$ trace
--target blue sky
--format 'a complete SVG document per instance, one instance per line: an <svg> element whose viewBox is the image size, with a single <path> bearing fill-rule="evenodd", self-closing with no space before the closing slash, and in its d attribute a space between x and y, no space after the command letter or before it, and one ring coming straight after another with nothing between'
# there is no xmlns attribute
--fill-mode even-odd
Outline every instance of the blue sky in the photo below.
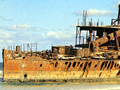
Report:
<svg viewBox="0 0 120 90"><path fill-rule="evenodd" d="M12 45L19 45L29 43L37 43L38 47L38 51L42 50L49 49L51 48L51 44L56 45L75 45L75 35L76 29L75 27L78 22L78 17L81 24L82 21L82 14L83 10L87 10L88 13L87 22L89 22L91 17L92 19L93 17L93 22L101 21L106 25L110 25L111 23L111 19L113 18L117 19L118 9L118 5L120 2L120 0L71 0L0 0L0 59L1 57L0 62L2 62L2 49Z"/></svg>

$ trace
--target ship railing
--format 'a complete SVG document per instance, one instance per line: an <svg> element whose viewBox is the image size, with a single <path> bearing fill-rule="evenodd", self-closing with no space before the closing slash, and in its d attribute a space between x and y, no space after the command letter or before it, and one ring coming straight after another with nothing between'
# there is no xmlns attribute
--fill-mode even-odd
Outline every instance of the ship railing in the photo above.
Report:
<svg viewBox="0 0 120 90"><path fill-rule="evenodd" d="M19 46L20 46L20 51L27 52L36 52L37 50L37 43L28 43L26 44L18 45L15 47L15 45L11 46L9 46L8 45L7 50L11 50L16 51L18 49L16 47Z"/></svg>
<svg viewBox="0 0 120 90"><path fill-rule="evenodd" d="M80 26L103 26L104 25L102 21L100 22L102 23L96 22L85 22L87 23L81 22L81 24ZM78 26L79 26L79 25L78 24Z"/></svg>
<svg viewBox="0 0 120 90"><path fill-rule="evenodd" d="M31 52L35 51L36 53L37 50L37 43L29 43L27 44L23 44L23 51L26 52L24 51Z"/></svg>

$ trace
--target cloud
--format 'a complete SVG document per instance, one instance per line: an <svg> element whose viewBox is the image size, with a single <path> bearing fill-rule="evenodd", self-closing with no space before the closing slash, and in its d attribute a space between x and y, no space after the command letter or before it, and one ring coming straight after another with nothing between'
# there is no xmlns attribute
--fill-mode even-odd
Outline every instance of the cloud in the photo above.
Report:
<svg viewBox="0 0 120 90"><path fill-rule="evenodd" d="M115 14L113 12L104 10L91 9L90 9L88 10L87 11L87 15L90 16L113 16ZM79 11L72 13L78 16L79 15L83 15L83 11L81 11L83 10Z"/></svg>
<svg viewBox="0 0 120 90"><path fill-rule="evenodd" d="M0 40L0 42L3 42L3 40Z"/></svg>
<svg viewBox="0 0 120 90"><path fill-rule="evenodd" d="M66 32L59 31L57 32L56 32L51 31L47 32L46 36L47 38L58 39L58 40L62 39L66 40L64 39L69 39L69 38L73 37L73 36L75 33L71 31L71 32L66 31Z"/></svg>
<svg viewBox="0 0 120 90"><path fill-rule="evenodd" d="M118 2L118 4L120 4L120 0Z"/></svg>
<svg viewBox="0 0 120 90"><path fill-rule="evenodd" d="M18 25L14 25L6 27L0 27L2 29L12 31L40 31L42 29L38 27L33 27L29 25L25 24L16 24Z"/></svg>
<svg viewBox="0 0 120 90"><path fill-rule="evenodd" d="M15 37L16 32L15 34L14 32L12 33L0 31L0 38L2 38L2 40L0 40L0 47L3 47L1 48L6 47L12 44L13 46L14 41L16 41L16 42L18 41L13 39L17 39L17 37Z"/></svg>
<svg viewBox="0 0 120 90"><path fill-rule="evenodd" d="M75 31L56 31L40 32L41 33L37 32L32 33L30 32L22 32L6 31L0 31L0 38L2 38L2 40L0 40L0 48L4 48L3 47L7 48L8 46L12 46L21 45L29 43L37 43L38 47L38 49L39 51L49 49L51 49L51 44L56 45L65 45L69 46L70 45L74 45L75 43Z"/></svg>
<svg viewBox="0 0 120 90"><path fill-rule="evenodd" d="M0 16L1 19L5 21L13 21L13 20L9 18L5 18L2 16Z"/></svg>
<svg viewBox="0 0 120 90"><path fill-rule="evenodd" d="M70 24L69 27L75 27L79 24Z"/></svg>
<svg viewBox="0 0 120 90"><path fill-rule="evenodd" d="M58 34L52 31L51 31L47 33L47 37L53 37L57 39L59 39L60 38Z"/></svg>
<svg viewBox="0 0 120 90"><path fill-rule="evenodd" d="M7 40L7 43L13 44L11 43L15 42L11 40Z"/></svg>
<svg viewBox="0 0 120 90"><path fill-rule="evenodd" d="M15 32L12 32L12 33L0 31L0 38L4 39L8 38L7 39L13 38L15 34Z"/></svg>
<svg viewBox="0 0 120 90"><path fill-rule="evenodd" d="M12 21L12 19L6 18L5 17L4 21Z"/></svg>
<svg viewBox="0 0 120 90"><path fill-rule="evenodd" d="M60 31L54 32L55 31L50 31L46 33L42 33L41 37L42 35L44 39L42 41L42 45L45 40L45 44L47 41L49 44L60 45L72 45L70 44L74 45L75 39L75 31ZM47 43L47 45L48 45L48 44Z"/></svg>

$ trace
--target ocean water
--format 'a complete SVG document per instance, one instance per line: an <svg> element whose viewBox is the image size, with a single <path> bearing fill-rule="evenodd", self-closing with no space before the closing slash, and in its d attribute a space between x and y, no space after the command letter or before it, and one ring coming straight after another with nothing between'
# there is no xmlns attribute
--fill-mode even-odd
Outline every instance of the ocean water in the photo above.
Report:
<svg viewBox="0 0 120 90"><path fill-rule="evenodd" d="M120 82L111 82L107 83L109 82L103 83L7 83L3 82L3 78L0 78L0 90L120 90ZM3 65L2 62L0 65L0 71L1 70L3 70L3 66L2 67L1 65Z"/></svg>
<svg viewBox="0 0 120 90"><path fill-rule="evenodd" d="M4 63L0 62L0 70L3 70L3 64Z"/></svg>

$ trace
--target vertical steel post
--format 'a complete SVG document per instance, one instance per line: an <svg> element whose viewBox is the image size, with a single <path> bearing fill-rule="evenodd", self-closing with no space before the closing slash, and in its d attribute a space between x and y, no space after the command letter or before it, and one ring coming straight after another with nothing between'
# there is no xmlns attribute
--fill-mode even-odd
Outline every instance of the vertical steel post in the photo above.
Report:
<svg viewBox="0 0 120 90"><path fill-rule="evenodd" d="M118 16L118 24L120 24L120 4L117 6L119 7Z"/></svg>

